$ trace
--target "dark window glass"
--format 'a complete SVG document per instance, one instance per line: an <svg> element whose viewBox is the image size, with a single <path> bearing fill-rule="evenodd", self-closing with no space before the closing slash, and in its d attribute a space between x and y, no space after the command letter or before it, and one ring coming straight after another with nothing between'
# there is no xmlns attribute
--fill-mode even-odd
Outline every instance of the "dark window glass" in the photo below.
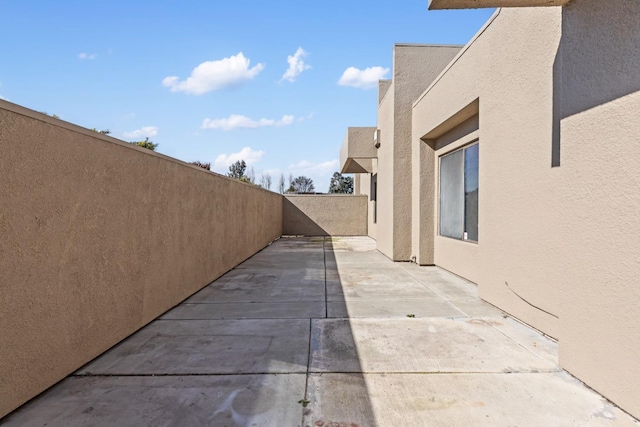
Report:
<svg viewBox="0 0 640 427"><path fill-rule="evenodd" d="M457 239L478 241L478 203L479 183L479 145L475 144L440 157L440 235Z"/></svg>
<svg viewBox="0 0 640 427"><path fill-rule="evenodd" d="M478 241L478 188L479 149L479 145L476 144L464 150L465 154L464 181L465 179L465 240Z"/></svg>
<svg viewBox="0 0 640 427"><path fill-rule="evenodd" d="M459 150L441 158L440 167L440 235L459 239L463 239L463 218L464 196L461 190L463 183L463 151Z"/></svg>
<svg viewBox="0 0 640 427"><path fill-rule="evenodd" d="M372 174L371 177L370 199L371 200L373 201L373 224L377 223L377 174Z"/></svg>

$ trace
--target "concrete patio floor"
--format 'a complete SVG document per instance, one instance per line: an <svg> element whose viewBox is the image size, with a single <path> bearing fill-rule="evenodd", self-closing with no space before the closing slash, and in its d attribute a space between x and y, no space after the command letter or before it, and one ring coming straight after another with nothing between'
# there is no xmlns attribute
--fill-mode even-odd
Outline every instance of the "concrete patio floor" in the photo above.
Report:
<svg viewBox="0 0 640 427"><path fill-rule="evenodd" d="M421 267L406 263L393 263L375 250L375 242L367 238L290 238L280 239L1 421L2 426L283 426L336 427L393 426L636 426L640 424L557 366L557 344L478 299L475 286L437 267Z"/></svg>

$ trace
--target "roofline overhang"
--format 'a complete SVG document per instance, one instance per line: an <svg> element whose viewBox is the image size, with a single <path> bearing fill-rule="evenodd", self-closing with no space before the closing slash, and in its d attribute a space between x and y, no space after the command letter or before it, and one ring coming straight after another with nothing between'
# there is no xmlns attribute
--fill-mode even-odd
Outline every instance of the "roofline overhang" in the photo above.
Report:
<svg viewBox="0 0 640 427"><path fill-rule="evenodd" d="M530 7L551 7L564 6L572 0L429 0L428 8L431 10L454 9L467 9L490 8Z"/></svg>
<svg viewBox="0 0 640 427"><path fill-rule="evenodd" d="M375 145L378 133L376 127L348 127L341 149L340 158L341 173L371 173L373 170L373 159L377 158L377 149Z"/></svg>

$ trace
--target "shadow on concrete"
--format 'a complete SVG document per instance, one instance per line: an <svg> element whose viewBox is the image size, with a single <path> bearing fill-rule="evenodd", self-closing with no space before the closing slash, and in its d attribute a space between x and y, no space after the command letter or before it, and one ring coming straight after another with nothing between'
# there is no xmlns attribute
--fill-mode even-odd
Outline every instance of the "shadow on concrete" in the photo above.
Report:
<svg viewBox="0 0 640 427"><path fill-rule="evenodd" d="M67 426L92 425L145 426L182 426L186 425L231 426L373 426L377 426L360 362L357 345L348 318L327 319L327 288L331 285L333 296L344 304L342 285L331 238L301 238L291 237L278 240L154 321L0 421L2 427L30 425ZM344 358L348 366L347 372L334 372L327 360L334 357ZM343 407L321 405L328 392L332 399L339 393L344 393Z"/></svg>
<svg viewBox="0 0 640 427"><path fill-rule="evenodd" d="M313 319L310 349L310 361L307 382L306 399L310 400L310 407L303 412L303 427L327 426L365 427L378 425L376 419L362 365L357 343L349 317L341 318L330 318L329 297L329 289L331 289L331 311L338 313L348 313L342 281L336 258L332 237L325 237L323 246L325 270L325 303L326 311L324 319ZM324 403L323 398L331 399ZM340 366L339 371L334 368ZM341 402L337 406L334 402Z"/></svg>

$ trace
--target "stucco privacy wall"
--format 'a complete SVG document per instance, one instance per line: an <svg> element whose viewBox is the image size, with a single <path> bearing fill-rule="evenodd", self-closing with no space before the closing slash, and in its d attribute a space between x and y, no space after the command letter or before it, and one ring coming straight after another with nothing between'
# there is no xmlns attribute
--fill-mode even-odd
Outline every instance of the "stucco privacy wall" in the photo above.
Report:
<svg viewBox="0 0 640 427"><path fill-rule="evenodd" d="M327 236L331 235L346 236L367 236L367 196L336 194L325 194L323 195L285 195L283 202L282 218L283 222L282 230L284 235Z"/></svg>
<svg viewBox="0 0 640 427"><path fill-rule="evenodd" d="M0 317L0 416L4 415L78 368L267 245L282 234L282 196L204 170L0 100Z"/></svg>
<svg viewBox="0 0 640 427"><path fill-rule="evenodd" d="M640 362L640 315L637 309L640 299L638 251L640 236L637 221L640 204L639 147L640 69L640 4L632 0L576 0L561 8L502 9L416 103L413 111L414 129L418 137L428 135L470 103L479 98L480 196L478 245L437 237L437 202L434 211L435 263L477 282L481 297L560 340L560 365L635 416L640 416ZM451 150L460 145L453 141Z"/></svg>

